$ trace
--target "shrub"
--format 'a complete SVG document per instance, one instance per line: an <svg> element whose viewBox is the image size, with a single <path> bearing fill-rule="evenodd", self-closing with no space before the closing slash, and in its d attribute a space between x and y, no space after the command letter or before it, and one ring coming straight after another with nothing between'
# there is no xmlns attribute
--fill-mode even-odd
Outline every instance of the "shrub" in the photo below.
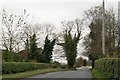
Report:
<svg viewBox="0 0 120 80"><path fill-rule="evenodd" d="M5 62L3 63L2 64L2 73L5 74L17 73L27 71L41 69L51 68L55 68L58 66L54 64L37 63L25 62Z"/></svg>
<svg viewBox="0 0 120 80"><path fill-rule="evenodd" d="M120 78L120 69L117 67L120 66L120 59L116 58L104 58L102 59L96 60L95 65L95 69L93 70L97 70L102 72L106 77L110 79L115 80L119 78Z"/></svg>
<svg viewBox="0 0 120 80"><path fill-rule="evenodd" d="M17 53L10 51L12 52L5 50L2 51L2 56L3 62L12 62L10 61L20 62L21 60L21 58L19 57Z"/></svg>

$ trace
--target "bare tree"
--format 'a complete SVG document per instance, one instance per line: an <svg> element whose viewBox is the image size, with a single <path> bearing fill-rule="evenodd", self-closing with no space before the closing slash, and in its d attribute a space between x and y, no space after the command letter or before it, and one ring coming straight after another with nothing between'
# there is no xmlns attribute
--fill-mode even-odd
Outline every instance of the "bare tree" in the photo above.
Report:
<svg viewBox="0 0 120 80"><path fill-rule="evenodd" d="M91 50L90 46L91 40L89 35L88 35L84 37L83 42L83 46L85 50L86 51L83 51L82 55L85 56L89 56L90 52L90 48Z"/></svg>
<svg viewBox="0 0 120 80"><path fill-rule="evenodd" d="M105 47L106 55L106 56L110 57L110 54L112 57L114 53L116 56L116 46L117 48L116 44L118 44L118 37L117 39L118 34L117 36L118 28L116 26L117 18L116 17L116 13L114 9L115 8L110 8L107 10L105 10L105 43L106 49ZM95 20L102 19L102 7L100 6L95 6L97 7L92 7L92 8L86 11L85 10L84 18L85 22L88 23L89 26L91 23L92 20L94 23Z"/></svg>
<svg viewBox="0 0 120 80"><path fill-rule="evenodd" d="M26 10L24 10L24 13L20 16L19 17L12 13L10 13L6 12L3 8L2 17L2 41L3 45L2 43L3 47L4 49L5 47L5 49L10 51L14 51L16 47L20 42L19 35L21 32L22 27L26 24L26 17L27 19L28 15L26 15Z"/></svg>

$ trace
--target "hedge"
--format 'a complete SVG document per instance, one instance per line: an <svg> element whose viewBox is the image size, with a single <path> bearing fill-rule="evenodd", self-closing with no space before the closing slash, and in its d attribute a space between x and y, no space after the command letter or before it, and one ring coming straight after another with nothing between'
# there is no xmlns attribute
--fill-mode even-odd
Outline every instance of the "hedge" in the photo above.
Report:
<svg viewBox="0 0 120 80"><path fill-rule="evenodd" d="M52 64L39 63L25 62L6 62L2 63L2 74L9 74L22 72L27 71L41 69L54 68L58 67L56 66L58 65Z"/></svg>
<svg viewBox="0 0 120 80"><path fill-rule="evenodd" d="M95 63L95 68L94 69L102 72L104 76L105 74L106 78L109 78L109 80L115 80L119 78L120 80L120 58L101 58L103 59L96 60Z"/></svg>

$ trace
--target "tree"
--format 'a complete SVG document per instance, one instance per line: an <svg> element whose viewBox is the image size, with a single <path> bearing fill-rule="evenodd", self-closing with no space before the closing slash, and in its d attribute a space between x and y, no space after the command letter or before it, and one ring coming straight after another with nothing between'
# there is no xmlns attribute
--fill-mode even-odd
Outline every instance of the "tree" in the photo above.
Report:
<svg viewBox="0 0 120 80"><path fill-rule="evenodd" d="M100 6L95 6L97 7L93 7L87 11L85 11L85 16L84 14L86 22L90 22L90 26L89 27L91 31L89 37L86 37L90 40L85 40L84 46L85 44L86 46L86 52L84 53L88 53L90 61L91 59L92 61L92 68L94 68L94 64L95 60L100 58L102 55L101 56L102 51L101 46L102 48L101 38L102 40L101 36L102 24L102 7ZM116 22L115 10L114 12L113 8L108 9L110 10L105 10L105 46L106 46L105 50L106 52L105 56L108 57L106 56L110 57L111 54L113 56L114 53L116 53L116 46L117 48L116 44L118 44L117 37L118 35L116 34L118 29L117 29L116 25L115 25L117 21Z"/></svg>
<svg viewBox="0 0 120 80"><path fill-rule="evenodd" d="M43 57L43 53L42 55L43 51L42 49L41 49L43 46L43 49L45 44L44 43L46 36L49 36L49 38L53 38L54 37L53 33L54 34L52 31L54 30L54 26L50 24L44 23L46 24L28 24L23 28L23 32L22 35L24 36L21 37L25 45L25 50L29 51L27 52L30 53L30 46L31 42L30 41L32 36L31 35L35 34L36 36L37 46L40 47L42 47L40 48L38 48L39 55L40 56L36 58L39 59L36 61L42 62L46 61L42 59L45 59Z"/></svg>
<svg viewBox="0 0 120 80"><path fill-rule="evenodd" d="M51 42L48 38L48 36L47 34L45 41L45 43L42 55L42 62L49 63L50 63L52 57L52 53L55 43L56 39L53 39Z"/></svg>
<svg viewBox="0 0 120 80"><path fill-rule="evenodd" d="M83 51L82 55L85 56L89 56L90 52L90 48L91 50L90 46L91 40L89 35L86 35L83 40L83 46L85 51Z"/></svg>
<svg viewBox="0 0 120 80"><path fill-rule="evenodd" d="M78 20L72 21L70 21L66 23L63 23L63 26L66 27L65 32L63 37L64 39L64 43L59 43L57 44L62 46L65 53L66 59L67 57L68 68L73 68L74 64L75 64L75 60L77 55L77 45L80 39L81 33L82 28L80 24L80 20L76 19ZM74 31L76 30L76 32L75 33L71 33Z"/></svg>
<svg viewBox="0 0 120 80"><path fill-rule="evenodd" d="M118 40L117 36L119 36L115 33L117 33L118 29L115 24L116 24L117 20L116 19L115 12L113 8L108 9L110 10L105 10L105 49L106 53L105 56L108 57L106 56L110 57L110 54L112 57L115 52L116 54L116 46L117 48L116 44L118 44ZM97 23L93 25L95 25L100 27L102 26L101 18L102 20L102 7L100 6L97 6L93 7L90 9L86 11L85 12L84 19L86 23L86 24L89 23L91 23L87 25L89 25L93 26L92 25L93 23ZM101 21L99 22L95 20L97 20ZM97 37L96 35L95 39ZM99 40L101 39L100 37ZM91 40L90 42L92 43ZM97 25L98 24L100 25ZM92 33L92 30L91 31ZM99 34L98 35L99 37Z"/></svg>
<svg viewBox="0 0 120 80"><path fill-rule="evenodd" d="M118 43L117 48L118 58L120 58L120 23L118 26Z"/></svg>
<svg viewBox="0 0 120 80"><path fill-rule="evenodd" d="M19 16L21 17L18 17L14 14L8 13L3 9L2 16L2 37L3 41L2 39L3 43L3 47L7 50L11 51L15 50L15 47L18 46L16 45L20 43L18 39L17 40L18 36L19 35L20 35L21 28L26 24L26 21L25 21L28 15L26 15L26 12L25 9L23 15Z"/></svg>
<svg viewBox="0 0 120 80"><path fill-rule="evenodd" d="M115 57L113 56L117 55L117 51L116 46L117 48L116 43L118 44L118 37L117 39L118 36L117 31L118 33L118 28L116 24L117 24L117 17L114 9L112 8L111 8L107 11L106 15L107 15L105 20L106 22L106 27L105 25L106 29L105 27L106 35L105 33L106 37L105 35L106 39L106 52L108 57Z"/></svg>
<svg viewBox="0 0 120 80"><path fill-rule="evenodd" d="M22 30L21 31L22 27L26 24L26 19L28 15L26 15L26 11L24 9L24 13L19 17L12 13L10 13L6 12L3 8L2 15L1 14L2 18L2 22L1 20L2 24L2 47L9 52L10 51L11 52L15 52L16 51L17 52L16 48L20 46L18 45L22 42L21 41L18 35L20 35L20 34ZM13 55L11 55L11 62L13 59Z"/></svg>
<svg viewBox="0 0 120 80"><path fill-rule="evenodd" d="M54 48L55 42L56 41L55 36L56 36L54 32L53 31L55 30L55 26L47 23L46 23L42 25L41 24L41 28L40 31L41 29L41 34L38 36L41 36L40 41L40 42L44 41L43 45L42 43L43 50L41 54L39 55L42 56L38 59L42 62L49 63L51 61L53 48ZM41 38L42 38L42 39L41 40Z"/></svg>
<svg viewBox="0 0 120 80"><path fill-rule="evenodd" d="M81 57L77 58L75 63L75 67L82 67L83 65L83 59L84 58Z"/></svg>
<svg viewBox="0 0 120 80"><path fill-rule="evenodd" d="M101 57L102 49L102 7L100 6L97 6L93 7L90 9L86 11L85 10L84 19L86 23L90 23L86 25L88 25L90 29L90 33L88 37L87 35L85 39L84 38L84 43L86 52L84 52L84 55L87 55L92 62L92 68L94 68L94 64L96 59L99 59L100 55Z"/></svg>
<svg viewBox="0 0 120 80"><path fill-rule="evenodd" d="M26 39L25 48L25 49L27 52L28 54L30 50L30 44L28 39Z"/></svg>
<svg viewBox="0 0 120 80"><path fill-rule="evenodd" d="M30 24L30 23L26 25L22 30L23 30L21 38L25 45L27 42L27 38L29 40L32 34L33 36L34 32L36 34L36 38L38 43L38 47L43 47L44 46L44 42L47 35L49 35L49 38L52 39L53 39L55 35L53 31L55 29L53 25L45 23L46 24L38 24L40 23L34 24Z"/></svg>
<svg viewBox="0 0 120 80"><path fill-rule="evenodd" d="M27 43L27 39L30 40L31 35L36 34L36 38L39 46L40 41L38 41L42 39L41 38L42 34L41 36L42 32L42 25L41 24L37 24L27 23L29 24L25 24L27 25L23 27L22 30L21 36L22 42L24 42L25 45ZM28 42L29 42L29 41L28 40Z"/></svg>
<svg viewBox="0 0 120 80"><path fill-rule="evenodd" d="M90 54L89 53L89 58L92 62L92 68L94 68L94 63L96 59L99 59L102 54L102 38L101 40L102 36L101 37L102 33L102 23L101 25L102 21L99 19L98 19L91 23L92 24L88 27L90 27L91 31L89 35L91 40L91 42L89 46L90 46L89 52Z"/></svg>
<svg viewBox="0 0 120 80"><path fill-rule="evenodd" d="M37 60L37 58L39 54L37 45L36 40L37 42L36 38L36 34L34 33L30 38L30 44L29 48L30 46L28 57L28 59L33 60Z"/></svg>
<svg viewBox="0 0 120 80"><path fill-rule="evenodd" d="M27 59L28 61L31 60L29 61L34 60L38 62L41 62L42 51L44 51L42 49L37 47L37 42L36 44L37 39L36 38L36 34L34 33L30 38L29 40L27 39L26 38L25 49L27 51L28 55Z"/></svg>

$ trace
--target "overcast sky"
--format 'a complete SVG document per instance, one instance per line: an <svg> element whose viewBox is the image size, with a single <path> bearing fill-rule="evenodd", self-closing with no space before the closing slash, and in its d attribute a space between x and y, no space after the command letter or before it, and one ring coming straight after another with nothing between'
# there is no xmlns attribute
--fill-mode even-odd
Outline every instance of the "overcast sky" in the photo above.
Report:
<svg viewBox="0 0 120 80"><path fill-rule="evenodd" d="M29 13L31 18L30 20L34 21L35 22L47 22L57 25L62 21L65 20L73 20L77 18L81 18L83 14L84 11L94 6L100 5L102 4L102 0L0 0L0 10L5 9L9 11L10 12L21 14L22 13L24 9L26 9L28 13ZM105 0L106 2L106 8L112 6L116 8L117 8L117 2L120 0Z"/></svg>

